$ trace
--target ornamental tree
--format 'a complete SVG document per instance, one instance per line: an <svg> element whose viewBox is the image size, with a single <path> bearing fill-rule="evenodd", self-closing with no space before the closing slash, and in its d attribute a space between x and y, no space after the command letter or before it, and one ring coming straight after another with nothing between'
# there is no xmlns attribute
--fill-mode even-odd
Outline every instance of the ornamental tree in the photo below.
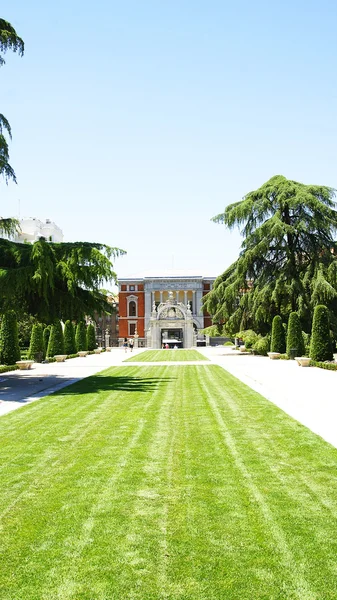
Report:
<svg viewBox="0 0 337 600"><path fill-rule="evenodd" d="M272 324L271 345L271 352L285 353L286 349L286 342L284 326L283 327L282 318L278 315L276 315L273 320Z"/></svg>
<svg viewBox="0 0 337 600"><path fill-rule="evenodd" d="M14 310L8 310L2 317L0 332L0 360L3 365L13 365L21 358L20 353L18 337L18 331L16 314Z"/></svg>
<svg viewBox="0 0 337 600"><path fill-rule="evenodd" d="M87 348L89 351L93 351L96 347L96 336L94 324L90 323L87 327L86 333L87 337Z"/></svg>
<svg viewBox="0 0 337 600"><path fill-rule="evenodd" d="M86 326L84 322L85 321L81 321L77 324L75 337L76 347L77 352L81 351L85 351L88 349L87 346Z"/></svg>
<svg viewBox="0 0 337 600"><path fill-rule="evenodd" d="M335 190L327 186L307 185L289 180L282 176L275 176L255 191L248 193L241 201L228 205L224 212L214 217L213 221L224 224L229 228L240 227L243 239L240 256L215 282L213 288L203 299L204 309L212 315L215 323L223 323L228 332L233 333L238 330L251 328L258 332L269 332L273 317L278 313L285 322L292 311L298 311L305 330L310 331L314 306L323 302L328 306L334 328L337 329L337 279L337 250L335 239L337 228L337 212L334 200Z"/></svg>
<svg viewBox="0 0 337 600"><path fill-rule="evenodd" d="M292 312L289 317L287 332L286 352L288 356L291 356L292 351L296 351L297 356L303 356L305 352L304 343L301 326L300 320L297 312Z"/></svg>
<svg viewBox="0 0 337 600"><path fill-rule="evenodd" d="M310 349L310 356L313 360L323 362L333 360L332 344L330 334L329 316L327 307L323 305L319 305L315 307L313 321Z"/></svg>
<svg viewBox="0 0 337 600"><path fill-rule="evenodd" d="M51 328L48 346L47 353L47 357L53 357L56 355L64 355L64 338L63 333L62 326L60 321L56 321Z"/></svg>
<svg viewBox="0 0 337 600"><path fill-rule="evenodd" d="M43 337L43 328L41 324L34 324L32 330L30 344L28 354L28 358L36 361L44 358L45 354L45 349Z"/></svg>
<svg viewBox="0 0 337 600"><path fill-rule="evenodd" d="M64 348L65 354L69 355L74 354L76 353L75 332L73 324L69 319L65 323L64 329L63 334L64 332Z"/></svg>

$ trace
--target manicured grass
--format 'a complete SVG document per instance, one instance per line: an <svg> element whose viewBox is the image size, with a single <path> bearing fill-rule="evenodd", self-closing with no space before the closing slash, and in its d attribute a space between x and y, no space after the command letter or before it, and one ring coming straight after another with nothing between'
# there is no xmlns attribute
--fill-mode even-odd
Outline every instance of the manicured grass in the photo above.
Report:
<svg viewBox="0 0 337 600"><path fill-rule="evenodd" d="M150 362L173 361L195 361L199 360L208 361L209 359L205 356L195 350L187 350L182 349L174 350L167 349L163 350L149 350L141 353L132 357L133 358L125 359L129 362Z"/></svg>
<svg viewBox="0 0 337 600"><path fill-rule="evenodd" d="M337 598L336 558L337 554L337 451L217 366L129 366L110 369L12 413L0 419L0 547L0 600L257 600L327 600Z"/></svg>

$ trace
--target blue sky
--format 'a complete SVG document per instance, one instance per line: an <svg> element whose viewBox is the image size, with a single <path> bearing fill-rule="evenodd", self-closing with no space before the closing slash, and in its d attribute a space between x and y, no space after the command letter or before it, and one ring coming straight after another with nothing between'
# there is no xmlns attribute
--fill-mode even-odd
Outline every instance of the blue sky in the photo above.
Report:
<svg viewBox="0 0 337 600"><path fill-rule="evenodd" d="M12 23L27 45L24 58L9 54L1 71L1 111L12 125L11 163L17 173L18 185L1 183L1 211L4 216L18 215L19 203L21 215L54 220L63 230L66 240L100 241L127 250L127 255L114 263L119 277L177 269L207 275L219 275L238 255L241 236L209 220L277 173L305 183L315 183L336 187L337 127L336 39L337 5L332 0L310 1L197 1L96 1L60 0L54 2L3 0L1 16Z"/></svg>

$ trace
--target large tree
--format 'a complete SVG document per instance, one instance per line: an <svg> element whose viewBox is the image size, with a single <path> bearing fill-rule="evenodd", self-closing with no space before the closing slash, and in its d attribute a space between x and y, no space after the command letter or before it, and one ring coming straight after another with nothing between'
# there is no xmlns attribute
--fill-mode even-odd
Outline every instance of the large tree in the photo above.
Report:
<svg viewBox="0 0 337 600"><path fill-rule="evenodd" d="M16 243L0 238L0 313L14 305L45 323L52 323L57 319L68 320L77 320L97 312L111 312L111 307L106 298L100 291L101 285L107 281L117 281L110 258L124 254L123 250L96 243L77 242L71 243L50 243L42 239L32 244Z"/></svg>
<svg viewBox="0 0 337 600"><path fill-rule="evenodd" d="M212 315L215 323L224 323L227 330L233 332L251 327L260 332L269 331L274 316L279 313L286 321L291 311L298 311L304 328L309 332L314 305L324 303L329 306L330 314L337 313L337 264L335 235L337 228L337 212L334 200L335 190L327 186L307 185L289 180L282 176L275 176L255 191L250 192L240 201L228 206L224 212L214 217L213 221L224 224L229 228L240 227L243 239L240 257L216 280L212 290L204 299L204 308ZM336 316L333 323L337 331Z"/></svg>
<svg viewBox="0 0 337 600"><path fill-rule="evenodd" d="M2 113L0 115L0 174L5 180L7 184L10 179L16 182L15 172L9 163L9 150L7 137L11 140L11 128L9 123ZM17 34L13 26L8 22L3 19L0 19L0 66L5 65L4 54L9 50L19 53L22 56L24 52L24 42ZM14 219L4 219L0 218L0 232L11 234L17 229L17 221Z"/></svg>

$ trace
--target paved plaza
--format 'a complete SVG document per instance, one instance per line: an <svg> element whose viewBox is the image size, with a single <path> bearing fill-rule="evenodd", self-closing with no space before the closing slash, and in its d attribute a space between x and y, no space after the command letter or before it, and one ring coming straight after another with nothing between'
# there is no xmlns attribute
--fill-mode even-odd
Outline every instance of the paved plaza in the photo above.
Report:
<svg viewBox="0 0 337 600"><path fill-rule="evenodd" d="M299 367L295 361L273 361L265 357L242 354L229 348L219 346L198 349L211 363L219 365L313 431L337 448L337 372L314 368ZM121 366L125 367L150 365L142 362L122 363L125 359L143 352L143 349L125 353L124 349L117 348L107 353L68 360L64 363L34 364L32 370L11 372L0 375L0 416L84 378L99 372L111 366ZM204 361L190 363L202 365ZM164 362L165 366L176 364ZM186 366L190 362L180 362ZM155 362L156 367L162 363Z"/></svg>

